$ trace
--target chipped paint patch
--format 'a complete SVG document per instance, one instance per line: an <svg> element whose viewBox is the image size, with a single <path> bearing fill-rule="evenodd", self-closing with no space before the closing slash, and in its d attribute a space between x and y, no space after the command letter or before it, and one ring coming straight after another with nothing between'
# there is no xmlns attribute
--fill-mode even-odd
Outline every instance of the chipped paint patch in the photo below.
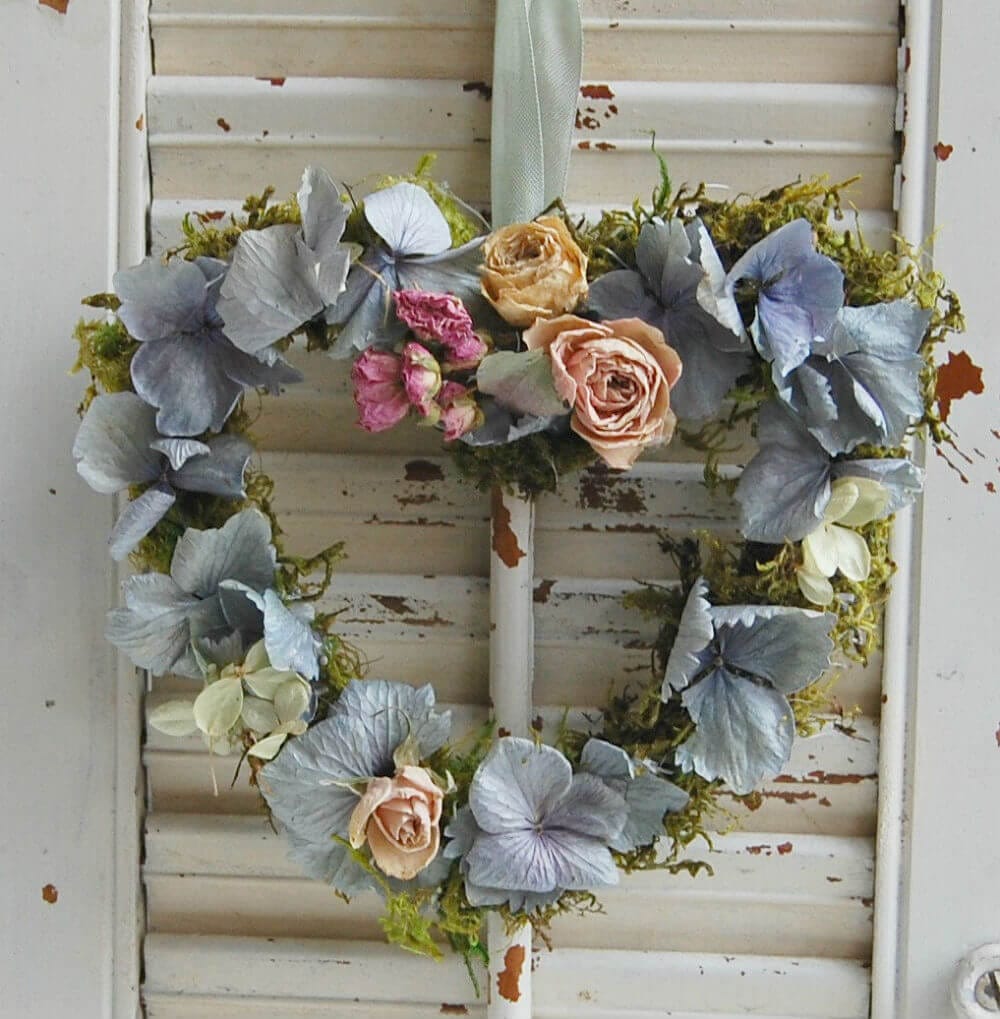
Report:
<svg viewBox="0 0 1000 1019"><path fill-rule="evenodd" d="M503 500L503 493L498 489L494 489L491 497L492 521L492 549L508 568L515 568L526 553L520 548L517 537L511 526L511 515Z"/></svg>
<svg viewBox="0 0 1000 1019"><path fill-rule="evenodd" d="M612 511L625 514L641 514L648 511L642 488L634 482L626 482L608 471L597 468L586 471L580 476L578 501L581 508L595 510Z"/></svg>
<svg viewBox="0 0 1000 1019"><path fill-rule="evenodd" d="M69 3L69 0L38 0L39 6L47 7L62 15L66 15Z"/></svg>
<svg viewBox="0 0 1000 1019"><path fill-rule="evenodd" d="M405 598L400 596L382 595L372 595L373 599L389 611L401 615L412 615L414 611L409 605Z"/></svg>
<svg viewBox="0 0 1000 1019"><path fill-rule="evenodd" d="M467 1006L463 1004L442 1003L440 1009L440 1013L444 1015L469 1015L469 1010Z"/></svg>
<svg viewBox="0 0 1000 1019"><path fill-rule="evenodd" d="M937 160L940 162L946 161L950 156L954 150L954 147L939 141L933 146L933 151Z"/></svg>
<svg viewBox="0 0 1000 1019"><path fill-rule="evenodd" d="M462 84L462 91L467 93L471 92L475 92L485 101L491 101L493 92L492 87L483 81L469 81Z"/></svg>
<svg viewBox="0 0 1000 1019"><path fill-rule="evenodd" d="M525 948L521 945L510 946L504 956L504 969L497 974L497 988L500 996L511 1002L517 1002L521 998L520 979L526 956Z"/></svg>
<svg viewBox="0 0 1000 1019"><path fill-rule="evenodd" d="M41 891L43 901L49 904L55 904L58 899L58 890L52 883L44 885Z"/></svg>
<svg viewBox="0 0 1000 1019"><path fill-rule="evenodd" d="M939 367L936 392L942 421L947 421L951 408L952 402L970 393L978 395L984 392L983 369L973 362L966 351L950 352L946 363Z"/></svg>
<svg viewBox="0 0 1000 1019"><path fill-rule="evenodd" d="M271 86L278 87L283 87L287 79L284 77L278 77L258 76L256 80L264 82L268 82Z"/></svg>
<svg viewBox="0 0 1000 1019"><path fill-rule="evenodd" d="M417 459L404 463L404 476L406 481L419 482L435 482L444 480L444 472L440 465L428 460Z"/></svg>
<svg viewBox="0 0 1000 1019"><path fill-rule="evenodd" d="M580 92L583 97L591 99L604 100L611 100L615 98L614 93L607 84L589 84L581 86Z"/></svg>
<svg viewBox="0 0 1000 1019"><path fill-rule="evenodd" d="M217 124L223 131L228 133L231 129L231 125L227 122L225 118L220 116L216 122Z"/></svg>
<svg viewBox="0 0 1000 1019"><path fill-rule="evenodd" d="M790 842L784 842L776 846L777 852L781 855L789 855L793 850L793 844Z"/></svg>
<svg viewBox="0 0 1000 1019"><path fill-rule="evenodd" d="M136 119L135 124L135 128L140 131L142 131L144 126L144 114L140 114L140 116Z"/></svg>
<svg viewBox="0 0 1000 1019"><path fill-rule="evenodd" d="M1000 747L1000 725L999 723L995 735L996 742L998 747Z"/></svg>
<svg viewBox="0 0 1000 1019"><path fill-rule="evenodd" d="M544 604L548 602L555 580L549 579L544 579L534 588L533 595L533 602L537 604Z"/></svg>

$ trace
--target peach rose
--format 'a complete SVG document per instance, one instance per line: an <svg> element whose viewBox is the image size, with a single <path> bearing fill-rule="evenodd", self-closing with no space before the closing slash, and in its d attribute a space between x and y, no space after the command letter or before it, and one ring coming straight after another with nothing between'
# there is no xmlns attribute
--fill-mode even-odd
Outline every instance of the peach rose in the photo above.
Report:
<svg viewBox="0 0 1000 1019"><path fill-rule="evenodd" d="M393 778L377 777L372 780L352 813L349 824L349 840L353 848L360 848L367 841L375 864L386 874L404 880L409 880L429 865L437 854L440 843L440 822L444 794L425 768L408 765L401 768Z"/></svg>
<svg viewBox="0 0 1000 1019"><path fill-rule="evenodd" d="M519 327L528 327L538 318L546 319L575 309L588 293L586 277L587 259L560 218L549 216L527 223L513 224L495 231L484 242L481 287L483 294L506 322Z"/></svg>
<svg viewBox="0 0 1000 1019"><path fill-rule="evenodd" d="M681 359L667 343L661 331L636 318L594 323L569 314L537 323L522 335L529 349L547 351L551 360L555 389L573 407L571 426L612 468L625 469L631 466L646 446L666 442L672 437L677 418L670 408L670 389L681 376Z"/></svg>

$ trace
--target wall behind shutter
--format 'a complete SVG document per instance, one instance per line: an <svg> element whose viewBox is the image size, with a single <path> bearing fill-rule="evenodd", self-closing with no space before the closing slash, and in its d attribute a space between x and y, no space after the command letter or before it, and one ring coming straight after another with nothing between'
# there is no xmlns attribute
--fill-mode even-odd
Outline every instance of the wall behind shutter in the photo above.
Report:
<svg viewBox="0 0 1000 1019"><path fill-rule="evenodd" d="M423 152L438 152L440 174L463 196L480 203L487 198L491 6L479 0L154 0L151 17L156 69L147 95L155 249L171 245L186 209L227 209L268 182L290 194L305 164L314 162L359 185L378 172L408 172ZM554 950L538 952L536 1014L608 1019L653 1014L720 1019L750 1013L775 1019L857 1019L868 1014L880 672L876 660L865 669L845 666L837 694L840 705L862 709L857 722L799 742L786 772L766 789L757 810L731 803L740 827L698 851L716 870L713 879L640 874L602 895L604 915L562 920L554 929ZM864 174L852 194L871 233L891 227L896 145L898 11L889 0L692 0L583 0L587 50L569 198L576 205L625 204L654 185L650 130L675 179L751 191L821 171L838 178ZM321 1016L425 1017L482 1010L458 961L434 965L382 945L374 899L345 904L295 871L242 777L229 789L234 760L209 758L199 742L180 743L150 733L145 750L149 782L145 875L148 904L144 998L152 1019ZM344 611L343 630L372 660L371 674L433 684L463 725L485 715L487 696L487 503L457 481L433 434L406 428L373 438L354 429L344 366L317 355L302 363L308 381L265 405L257 429L292 549L304 551L343 537L351 556L327 600ZM542 501L537 518L536 703L546 720L601 702L609 686L647 669L652 628L619 605L638 577L670 581L670 562L657 551L657 530L734 529L733 506L701 489L698 455L677 444L626 476L584 475ZM182 681L165 680L149 696L153 705Z"/></svg>

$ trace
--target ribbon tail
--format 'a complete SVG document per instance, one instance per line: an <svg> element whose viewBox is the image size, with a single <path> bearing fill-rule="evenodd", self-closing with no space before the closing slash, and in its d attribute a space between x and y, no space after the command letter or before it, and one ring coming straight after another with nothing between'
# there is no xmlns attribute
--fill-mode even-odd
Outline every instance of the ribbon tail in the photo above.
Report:
<svg viewBox="0 0 1000 1019"><path fill-rule="evenodd" d="M578 0L499 0L496 17L492 122L491 189L494 228L531 219L564 193L579 86L582 60L582 29Z"/></svg>

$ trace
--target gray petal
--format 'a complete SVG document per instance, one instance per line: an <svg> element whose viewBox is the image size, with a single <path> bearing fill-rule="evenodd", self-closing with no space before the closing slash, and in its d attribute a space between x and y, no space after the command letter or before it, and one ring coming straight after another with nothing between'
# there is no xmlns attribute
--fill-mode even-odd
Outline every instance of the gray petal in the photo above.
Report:
<svg viewBox="0 0 1000 1019"><path fill-rule="evenodd" d="M125 558L146 535L151 531L167 512L176 500L175 494L168 484L161 482L149 488L137 498L129 502L120 513L109 538L109 550L113 560L120 561Z"/></svg>
<svg viewBox="0 0 1000 1019"><path fill-rule="evenodd" d="M830 656L834 646L829 634L836 617L832 614L781 606L728 606L712 608L721 655L727 665L769 682L779 690L787 694L801 689L822 676L830 664Z"/></svg>
<svg viewBox="0 0 1000 1019"><path fill-rule="evenodd" d="M205 455L196 455L186 461L180 469L172 471L170 478L175 487L189 491L198 492L233 498L245 498L244 477L246 467L254 451L253 445L240 435L224 434L212 437L203 445Z"/></svg>
<svg viewBox="0 0 1000 1019"><path fill-rule="evenodd" d="M245 655L244 643L240 635L234 632L217 638L203 638L196 641L196 651L207 663L221 669L228 665L242 661Z"/></svg>
<svg viewBox="0 0 1000 1019"><path fill-rule="evenodd" d="M703 310L696 302L667 316L666 331L668 342L675 348L681 359L683 371L680 378L671 391L671 407L682 420L699 421L718 413L723 401L738 378L750 369L751 360L748 352L724 350L725 345L730 344L733 336L729 329Z"/></svg>
<svg viewBox="0 0 1000 1019"><path fill-rule="evenodd" d="M290 834L286 831L286 837L289 844L289 857L299 866L306 875L329 884L346 896L356 895L369 890L376 890L375 882L371 875L355 861L345 846L330 839L312 841Z"/></svg>
<svg viewBox="0 0 1000 1019"><path fill-rule="evenodd" d="M451 233L447 221L426 190L410 182L402 182L366 196L364 205L365 215L370 225L396 255L436 255L451 248Z"/></svg>
<svg viewBox="0 0 1000 1019"><path fill-rule="evenodd" d="M509 832L532 826L555 809L560 800L568 793L573 779L572 769L568 760L555 748L536 744L530 740L514 737L503 737L496 742L475 773L469 788L469 804L480 827L489 833ZM491 885L496 882L476 879L477 883ZM496 887L514 887L497 884Z"/></svg>
<svg viewBox="0 0 1000 1019"><path fill-rule="evenodd" d="M684 225L691 245L691 258L700 265L705 274L697 290L697 301L705 311L725 327L730 334L727 340L729 347L723 349L746 351L748 345L739 309L727 285L726 274L708 231L700 219L695 218Z"/></svg>
<svg viewBox="0 0 1000 1019"><path fill-rule="evenodd" d="M465 885L466 896L472 906L496 906L506 904L512 912L527 914L551 904L559 898L565 889L557 888L545 893L533 893L487 888L474 884L467 879Z"/></svg>
<svg viewBox="0 0 1000 1019"><path fill-rule="evenodd" d="M634 778L636 773L632 758L621 748L601 739L591 738L585 744L581 754L580 769L603 779L621 781L623 785Z"/></svg>
<svg viewBox="0 0 1000 1019"><path fill-rule="evenodd" d="M618 883L618 872L608 847L596 839L565 830L539 832L528 829L480 836L466 858L469 881L479 886L535 893L548 893L558 888L583 890L614 885Z"/></svg>
<svg viewBox="0 0 1000 1019"><path fill-rule="evenodd" d="M347 222L348 209L341 200L340 191L327 172L321 168L309 166L305 169L297 196L302 222L302 232L305 243L321 260L335 253L341 246L340 242Z"/></svg>
<svg viewBox="0 0 1000 1019"><path fill-rule="evenodd" d="M207 430L219 431L231 413L243 390L242 386L228 377L214 356L209 333L193 335L181 335L142 346L132 360L131 369L132 380L138 394L147 402L158 408L156 424L160 432L169 436L199 435Z"/></svg>
<svg viewBox="0 0 1000 1019"><path fill-rule="evenodd" d="M237 349L220 333L214 334L214 357L220 368L230 379L244 387L265 389L274 396L281 392L283 384L301 382L303 377L301 373L290 365L275 351L265 351L261 353L260 358L268 357L266 361Z"/></svg>
<svg viewBox="0 0 1000 1019"><path fill-rule="evenodd" d="M608 320L637 317L662 330L664 308L650 292L642 276L637 272L622 269L604 274L590 284L587 300L587 308L601 319Z"/></svg>
<svg viewBox="0 0 1000 1019"><path fill-rule="evenodd" d="M620 835L609 843L612 849L622 852L628 852L638 847L648 845L664 834L664 816L682 810L690 800L688 794L668 780L645 771L629 783L625 795L628 812L626 823Z"/></svg>
<svg viewBox="0 0 1000 1019"><path fill-rule="evenodd" d="M580 773L573 776L569 791L556 805L541 816L541 822L546 832L562 830L589 836L609 845L620 836L627 820L628 810L624 797L595 775Z"/></svg>
<svg viewBox="0 0 1000 1019"><path fill-rule="evenodd" d="M299 244L300 228L293 224L280 224L261 230L248 230L240 235L233 256L232 264L221 287L217 308L224 322L224 332L237 348L256 355L321 313L325 304L318 291L314 270L316 258Z"/></svg>
<svg viewBox="0 0 1000 1019"><path fill-rule="evenodd" d="M158 674L166 673L187 647L190 637L189 616L199 608L198 600L186 594L168 575L151 573L128 578L124 586L126 608L110 610L106 631L107 639L116 647L125 652L136 665Z"/></svg>
<svg viewBox="0 0 1000 1019"><path fill-rule="evenodd" d="M264 626L263 600L259 593L245 584L230 579L220 582L217 595L222 612L229 627L241 635L241 640L245 639L254 642L263 636Z"/></svg>
<svg viewBox="0 0 1000 1019"><path fill-rule="evenodd" d="M392 313L391 293L400 287L396 267L387 262L366 260L354 266L348 277L346 291L331 308L327 309L327 321L331 324L341 324L342 328L329 352L331 357L340 358L351 356L375 343L387 343L402 336L406 328Z"/></svg>
<svg viewBox="0 0 1000 1019"><path fill-rule="evenodd" d="M554 429L559 421L568 421L569 415L539 417L534 415L516 415L506 408L502 407L491 397L481 401L480 408L484 413L486 421L479 428L462 436L460 440L471 446L487 446L507 444L531 434Z"/></svg>
<svg viewBox="0 0 1000 1019"><path fill-rule="evenodd" d="M714 637L714 629L708 597L708 585L704 578L698 578L691 590L683 610L678 630L666 666L661 695L664 701L669 700L672 691L679 691L689 686L706 664L711 655L711 647Z"/></svg>
<svg viewBox="0 0 1000 1019"><path fill-rule="evenodd" d="M744 469L734 495L741 507L741 531L747 539L778 544L786 540L800 540L818 527L830 496L830 457L790 412L771 400L760 409L758 420L758 438L762 448Z"/></svg>
<svg viewBox="0 0 1000 1019"><path fill-rule="evenodd" d="M459 859L469 851L477 838L482 833L469 806L464 806L457 811L454 817L444 830L445 837L449 840L445 845L443 850L444 856L448 859Z"/></svg>
<svg viewBox="0 0 1000 1019"><path fill-rule="evenodd" d="M437 255L399 259L397 265L400 289L414 289L452 294L461 300L475 319L479 321L479 312L486 304L482 296L478 269L482 261L481 247L483 238L477 238L458 248L449 250Z"/></svg>
<svg viewBox="0 0 1000 1019"><path fill-rule="evenodd" d="M142 342L164 340L180 334L195 333L201 328L204 319L203 312L207 291L206 277L197 265L176 258L165 265L154 257L148 257L135 267L115 272L112 286L122 303L116 314L131 336Z"/></svg>
<svg viewBox="0 0 1000 1019"><path fill-rule="evenodd" d="M271 527L266 517L256 509L246 509L228 519L222 528L203 530L189 528L177 543L171 565L171 575L183 590L205 597L214 594L222 580L238 580L261 592L273 583L276 564L276 553L271 541Z"/></svg>
<svg viewBox="0 0 1000 1019"><path fill-rule="evenodd" d="M868 478L879 482L889 491L890 499L885 511L886 516L897 512L914 501L923 489L924 471L907 459L887 459L838 461L834 465L832 474L833 478L848 477Z"/></svg>
<svg viewBox="0 0 1000 1019"><path fill-rule="evenodd" d="M717 669L683 693L683 702L696 725L695 733L677 750L676 761L686 771L693 771L709 780L722 779L732 791L739 795L749 794L763 781L778 775L788 758L794 737L794 721L791 707L781 693L768 687L754 684L723 669Z"/></svg>
<svg viewBox="0 0 1000 1019"><path fill-rule="evenodd" d="M133 393L123 392L109 395L100 395L93 400L77 432L72 451L80 474L94 490L107 494L122 491L132 484L150 481L159 477L163 463L161 455L149 447L158 436L155 426L155 411Z"/></svg>
<svg viewBox="0 0 1000 1019"><path fill-rule="evenodd" d="M316 680L319 674L318 652L322 643L307 622L287 608L273 589L267 589L263 595L264 627L265 646L271 665L278 669L295 671L308 680Z"/></svg>
<svg viewBox="0 0 1000 1019"><path fill-rule="evenodd" d="M191 438L158 438L150 443L151 448L166 456L173 471L178 471L189 460L194 457L209 453L211 449L205 443Z"/></svg>

